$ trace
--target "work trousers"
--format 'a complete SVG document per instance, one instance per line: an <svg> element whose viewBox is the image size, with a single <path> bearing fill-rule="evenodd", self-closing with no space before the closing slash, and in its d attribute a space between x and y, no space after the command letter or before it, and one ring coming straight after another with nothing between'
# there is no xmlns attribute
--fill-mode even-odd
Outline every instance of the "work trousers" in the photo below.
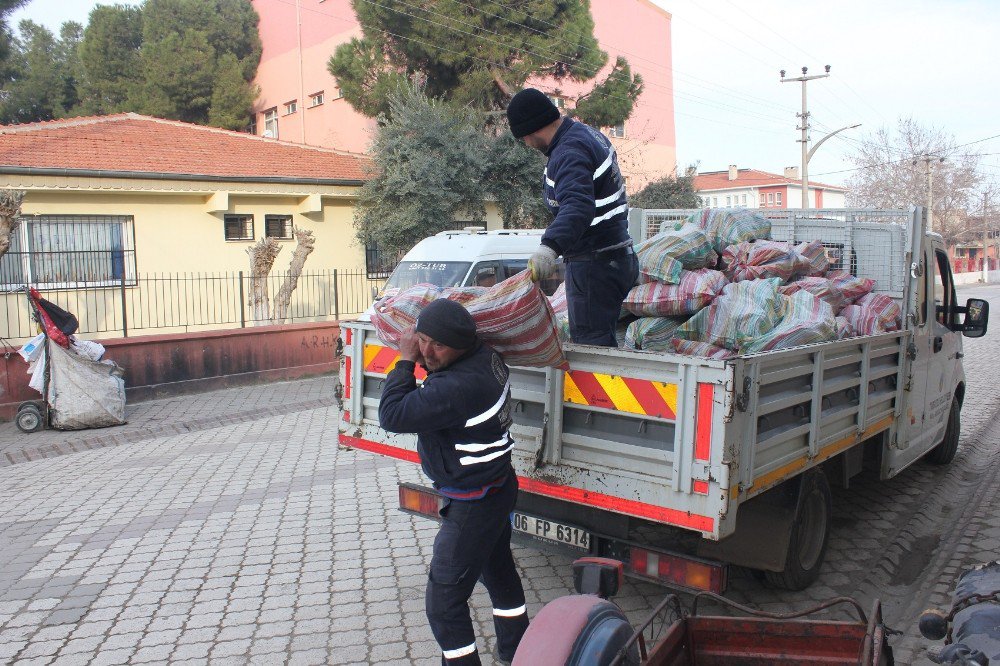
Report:
<svg viewBox="0 0 1000 666"><path fill-rule="evenodd" d="M566 291L571 342L578 343L614 347L618 346L615 332L623 301L638 279L638 261L633 249L628 247L605 252L595 253L586 258L573 258L566 260Z"/></svg>
<svg viewBox="0 0 1000 666"><path fill-rule="evenodd" d="M502 659L511 660L528 625L523 588L510 551L511 526L510 514L515 505L518 487L516 475L511 471L506 482L493 493L479 500L467 501L447 500L440 513L444 522L435 540L426 593L426 612L432 632L442 650L442 664L449 666L480 665L468 602L478 579L484 583L492 602L498 652Z"/></svg>

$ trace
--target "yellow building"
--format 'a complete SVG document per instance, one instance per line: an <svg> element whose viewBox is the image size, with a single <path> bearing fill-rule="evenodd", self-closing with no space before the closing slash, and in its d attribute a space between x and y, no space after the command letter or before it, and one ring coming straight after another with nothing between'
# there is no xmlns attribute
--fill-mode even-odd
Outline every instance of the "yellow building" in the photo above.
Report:
<svg viewBox="0 0 1000 666"><path fill-rule="evenodd" d="M0 128L0 187L24 190L23 214L8 253L0 259L0 289L31 283L46 292L46 296L81 317L81 330L108 335L246 324L250 266L246 249L265 235L283 244L273 270L286 271L294 249L293 227L311 230L316 240L293 304L292 320L307 320L360 311L376 267L366 265L366 251L356 241L352 222L354 199L367 176L368 158L356 154L283 142L235 132L126 113L109 116L70 119ZM18 339L29 335L24 297L9 296L0 315L0 336ZM281 285L276 275L271 294Z"/></svg>

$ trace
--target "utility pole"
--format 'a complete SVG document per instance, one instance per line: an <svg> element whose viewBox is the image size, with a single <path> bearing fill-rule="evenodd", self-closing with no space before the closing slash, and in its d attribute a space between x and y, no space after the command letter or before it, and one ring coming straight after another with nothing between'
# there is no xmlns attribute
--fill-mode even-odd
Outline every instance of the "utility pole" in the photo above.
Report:
<svg viewBox="0 0 1000 666"><path fill-rule="evenodd" d="M808 162L810 155L808 147L809 115L807 104L807 96L806 83L811 80L828 77L832 66L826 64L824 74L807 76L808 67L801 67L802 76L793 78L786 78L784 70L780 70L781 82L802 82L802 112L796 116L801 118L801 126L797 127L802 133L800 141L802 145L802 184L802 209L810 209L809 198L808 171Z"/></svg>
<svg viewBox="0 0 1000 666"><path fill-rule="evenodd" d="M987 215L987 206L988 194L984 191L983 196L982 232L983 254L982 277L983 284L989 284L989 268L988 247L990 230Z"/></svg>
<svg viewBox="0 0 1000 666"><path fill-rule="evenodd" d="M933 178L932 165L935 157L925 153L923 157L913 160L912 164L915 165L921 160L925 162L926 167L927 189L927 232L933 231L932 217L933 205ZM938 162L942 163L946 160L944 157L936 158Z"/></svg>

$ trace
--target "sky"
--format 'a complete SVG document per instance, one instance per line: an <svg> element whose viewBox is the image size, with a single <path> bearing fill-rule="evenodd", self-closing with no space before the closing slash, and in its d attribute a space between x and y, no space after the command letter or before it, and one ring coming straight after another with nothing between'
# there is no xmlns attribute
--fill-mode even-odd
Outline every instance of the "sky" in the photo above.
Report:
<svg viewBox="0 0 1000 666"><path fill-rule="evenodd" d="M652 0L672 14L676 135L679 166L698 162L702 171L725 170L730 164L780 173L784 167L801 165L797 112L801 110L801 83L779 83L781 68L794 78L807 65L810 75L822 73L825 65L831 65L830 77L807 83L813 142L842 127L861 123L861 127L839 133L819 147L809 163L810 180L841 185L852 172L850 157L861 141L881 127L894 128L899 117L911 117L924 126L936 127L953 136L956 143L983 154L981 174L1000 181L1000 77L993 66L1000 27L1000 3L996 0L752 0ZM10 17L11 26L26 17L57 31L63 20L74 20L85 25L90 10L100 2L92 0L34 0ZM139 0L119 0L138 5Z"/></svg>

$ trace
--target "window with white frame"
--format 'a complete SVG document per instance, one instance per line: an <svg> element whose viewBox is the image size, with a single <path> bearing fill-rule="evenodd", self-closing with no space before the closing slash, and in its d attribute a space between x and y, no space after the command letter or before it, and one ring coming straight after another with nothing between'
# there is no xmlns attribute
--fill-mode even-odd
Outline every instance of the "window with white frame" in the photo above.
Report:
<svg viewBox="0 0 1000 666"><path fill-rule="evenodd" d="M767 202L768 206L772 206L774 203L774 193L768 193L767 196Z"/></svg>
<svg viewBox="0 0 1000 666"><path fill-rule="evenodd" d="M290 240L293 236L293 220L291 215L265 215L265 237L273 238L281 240Z"/></svg>
<svg viewBox="0 0 1000 666"><path fill-rule="evenodd" d="M135 259L133 218L128 216L39 215L20 217L12 235L10 250L0 258L0 284L9 286L29 284L49 288L71 288L117 284L122 282L135 283Z"/></svg>
<svg viewBox="0 0 1000 666"><path fill-rule="evenodd" d="M254 240L254 218L252 214L226 214L224 217L224 226L225 240L230 241L250 241Z"/></svg>
<svg viewBox="0 0 1000 666"><path fill-rule="evenodd" d="M548 95L548 97L557 108L561 111L565 109L565 98L561 97L557 95Z"/></svg>
<svg viewBox="0 0 1000 666"><path fill-rule="evenodd" d="M249 119L247 127L247 132L250 134L257 135L257 119L256 114L252 114Z"/></svg>
<svg viewBox="0 0 1000 666"><path fill-rule="evenodd" d="M264 131L263 136L276 139L279 138L278 131L278 115L277 108L275 107L268 110L264 111Z"/></svg>
<svg viewBox="0 0 1000 666"><path fill-rule="evenodd" d="M783 200L783 193L778 191L775 195L776 199L776 205L778 206L782 206Z"/></svg>
<svg viewBox="0 0 1000 666"><path fill-rule="evenodd" d="M746 194L742 194L741 197L741 204L744 206L746 206L747 202L747 196Z"/></svg>
<svg viewBox="0 0 1000 666"><path fill-rule="evenodd" d="M625 138L626 134L625 126L624 122L617 125L608 128L608 136L616 138Z"/></svg>
<svg viewBox="0 0 1000 666"><path fill-rule="evenodd" d="M726 196L725 203L726 207L731 207L731 196Z"/></svg>
<svg viewBox="0 0 1000 666"><path fill-rule="evenodd" d="M297 100L292 100L285 103L284 106L284 111L285 115L293 114L297 112Z"/></svg>
<svg viewBox="0 0 1000 666"><path fill-rule="evenodd" d="M310 108L322 105L324 102L324 91L321 91L314 93L309 96L309 104Z"/></svg>

